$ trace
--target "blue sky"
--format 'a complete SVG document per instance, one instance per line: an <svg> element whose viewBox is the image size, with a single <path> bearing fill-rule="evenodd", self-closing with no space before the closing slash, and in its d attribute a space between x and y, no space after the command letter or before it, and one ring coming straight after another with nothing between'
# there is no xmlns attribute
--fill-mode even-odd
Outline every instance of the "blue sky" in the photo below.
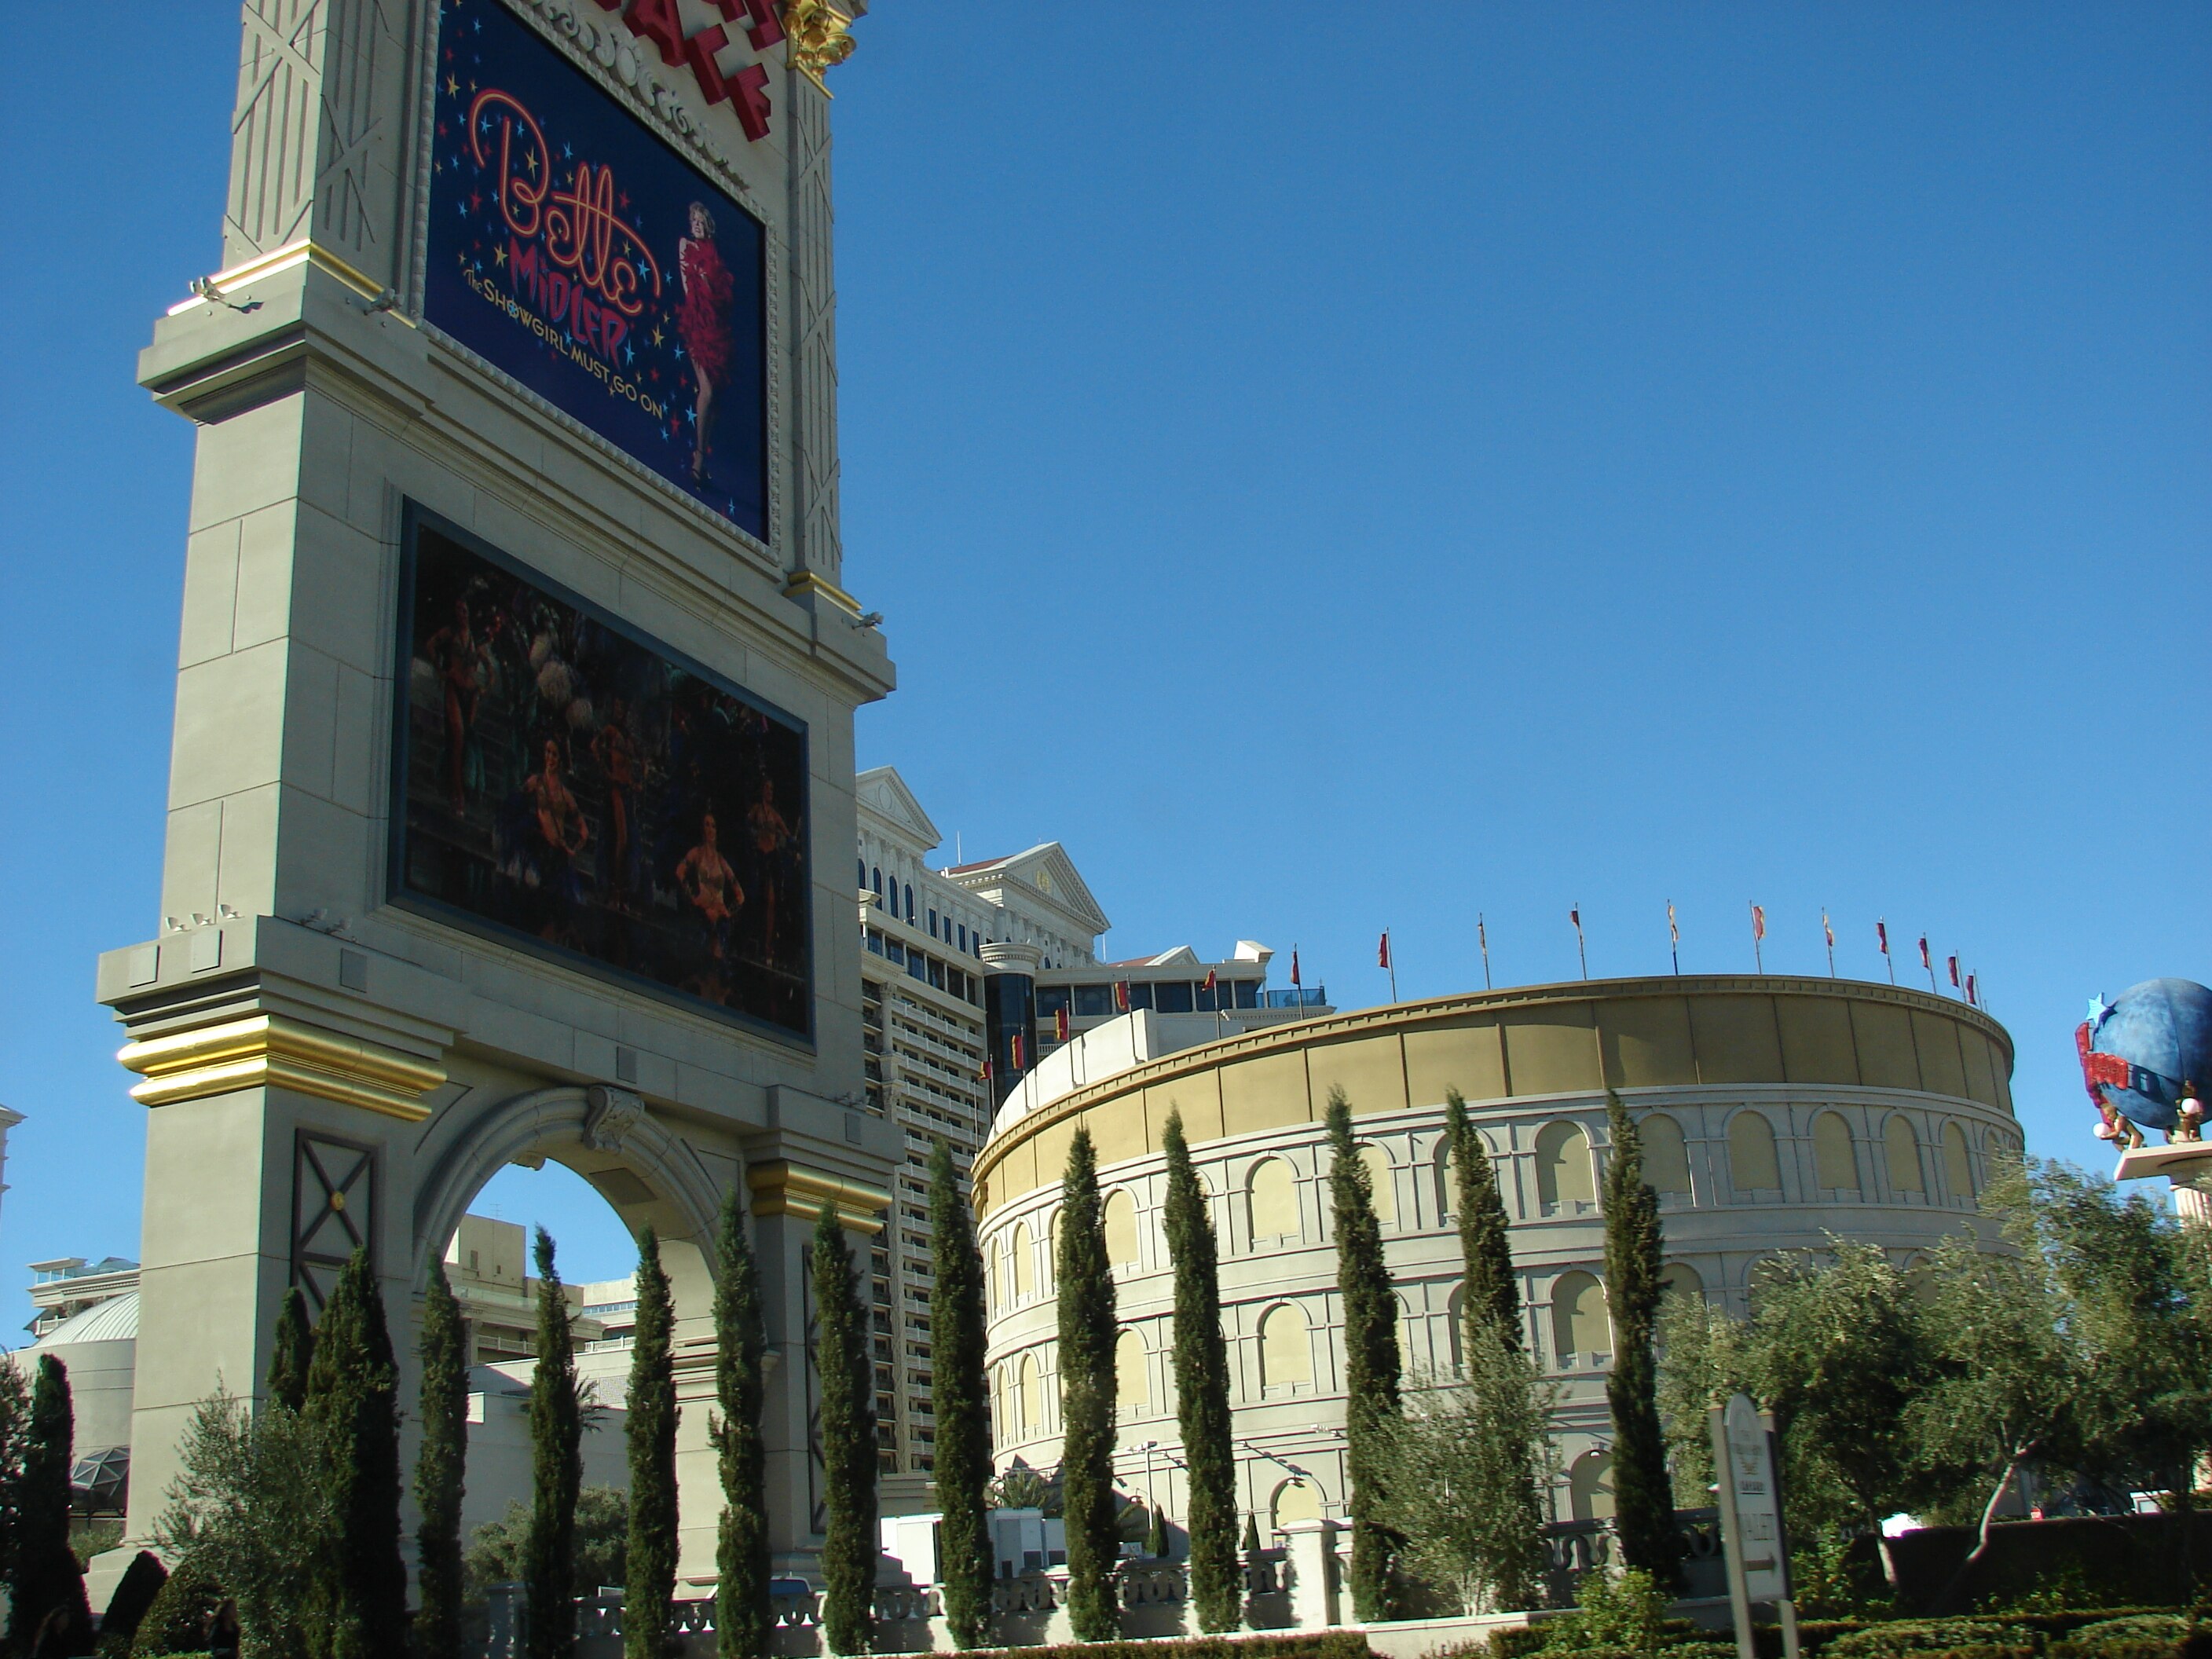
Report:
<svg viewBox="0 0 2212 1659"><path fill-rule="evenodd" d="M902 689L860 717L862 763L895 763L969 855L1064 839L1114 921L1117 954L1255 937L1302 958L1345 1006L1384 998L1375 935L1392 927L1407 996L1480 986L1474 917L1486 915L1499 983L1572 977L1578 902L1597 975L1663 970L1668 899L1680 912L1686 970L1748 969L1747 903L1766 906L1770 969L1823 972L1820 913L1835 917L1842 973L1879 977L1872 926L1964 954L2020 1046L2015 1091L2033 1150L2097 1162L2069 1037L2085 998L2160 974L2210 980L2205 652L2212 471L2212 11L2184 6L1441 6L1398 16L1395 36L1338 6L1240 4L1175 27L1146 7L883 4L836 76L846 584L886 620ZM70 76L20 70L0 106L0 211L16 233L0 272L9 683L0 841L10 896L0 960L0 1100L22 1111L0 1223L0 1297L33 1258L135 1252L143 1126L90 986L94 953L153 932L191 434L131 384L152 319L216 260L237 15L217 4L165 10L151 73L96 102ZM486 1202L559 1223L578 1277L624 1269L612 1218L559 1176L511 1175ZM52 26L10 14L0 32L19 65L56 62Z"/></svg>

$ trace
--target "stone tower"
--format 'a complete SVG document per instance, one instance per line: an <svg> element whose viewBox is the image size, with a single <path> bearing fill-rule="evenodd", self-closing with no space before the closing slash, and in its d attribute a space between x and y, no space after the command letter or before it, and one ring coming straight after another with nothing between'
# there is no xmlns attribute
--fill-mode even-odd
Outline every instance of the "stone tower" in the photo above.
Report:
<svg viewBox="0 0 2212 1659"><path fill-rule="evenodd" d="M853 711L894 684L882 636L841 587L827 70L850 50L848 11L805 0L247 0L221 267L156 325L140 381L196 430L163 885L149 938L102 955L98 980L149 1114L130 1537L144 1538L175 1468L175 1439L196 1400L258 1389L286 1286L319 1297L354 1249L369 1251L410 1375L422 1279L480 1185L505 1164L555 1158L585 1176L633 1226L658 1226L678 1288L684 1581L711 1581L718 1496L706 1434L713 1360L705 1248L723 1194L745 1190L768 1300L771 1516L779 1563L799 1564L817 1544L818 1476L810 1449L805 1237L825 1204L861 1234L878 1229L897 1135L864 1108L848 858L854 841Z"/></svg>

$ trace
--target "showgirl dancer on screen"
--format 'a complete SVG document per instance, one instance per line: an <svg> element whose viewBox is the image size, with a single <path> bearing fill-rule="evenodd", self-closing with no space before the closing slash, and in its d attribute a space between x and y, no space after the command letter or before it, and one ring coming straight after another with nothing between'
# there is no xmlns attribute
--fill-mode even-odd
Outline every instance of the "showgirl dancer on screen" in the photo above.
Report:
<svg viewBox="0 0 2212 1659"><path fill-rule="evenodd" d="M706 486L717 392L728 376L734 349L729 319L734 295L734 279L715 246L715 222L704 203L693 202L689 210L690 235L678 240L678 261L683 295L676 317L678 332L689 354L696 389L695 403L695 447L690 477L695 486Z"/></svg>

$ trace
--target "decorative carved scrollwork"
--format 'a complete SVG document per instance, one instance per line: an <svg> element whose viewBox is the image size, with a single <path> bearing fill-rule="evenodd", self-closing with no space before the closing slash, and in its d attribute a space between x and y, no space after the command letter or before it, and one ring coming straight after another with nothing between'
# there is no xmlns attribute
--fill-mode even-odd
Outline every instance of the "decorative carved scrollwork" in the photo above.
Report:
<svg viewBox="0 0 2212 1659"><path fill-rule="evenodd" d="M586 1146L595 1150L620 1153L629 1133L644 1115L645 1106L641 1097L633 1091L608 1085L594 1085L586 1091L586 1110L581 1137Z"/></svg>

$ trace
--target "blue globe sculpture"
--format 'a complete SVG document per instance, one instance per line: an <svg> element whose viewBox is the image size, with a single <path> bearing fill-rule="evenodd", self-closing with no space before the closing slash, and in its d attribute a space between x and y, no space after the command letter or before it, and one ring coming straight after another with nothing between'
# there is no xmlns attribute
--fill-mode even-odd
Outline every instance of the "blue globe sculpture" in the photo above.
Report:
<svg viewBox="0 0 2212 1659"><path fill-rule="evenodd" d="M2108 1006L2095 1002L2083 1029L2082 1060L2093 1097L2100 1095L2112 1109L2140 1127L2172 1131L2179 1122L2179 1103L2187 1089L2212 1089L2212 989L2186 980L2163 977L2132 986ZM2096 1056L2112 1057L2100 1064Z"/></svg>

